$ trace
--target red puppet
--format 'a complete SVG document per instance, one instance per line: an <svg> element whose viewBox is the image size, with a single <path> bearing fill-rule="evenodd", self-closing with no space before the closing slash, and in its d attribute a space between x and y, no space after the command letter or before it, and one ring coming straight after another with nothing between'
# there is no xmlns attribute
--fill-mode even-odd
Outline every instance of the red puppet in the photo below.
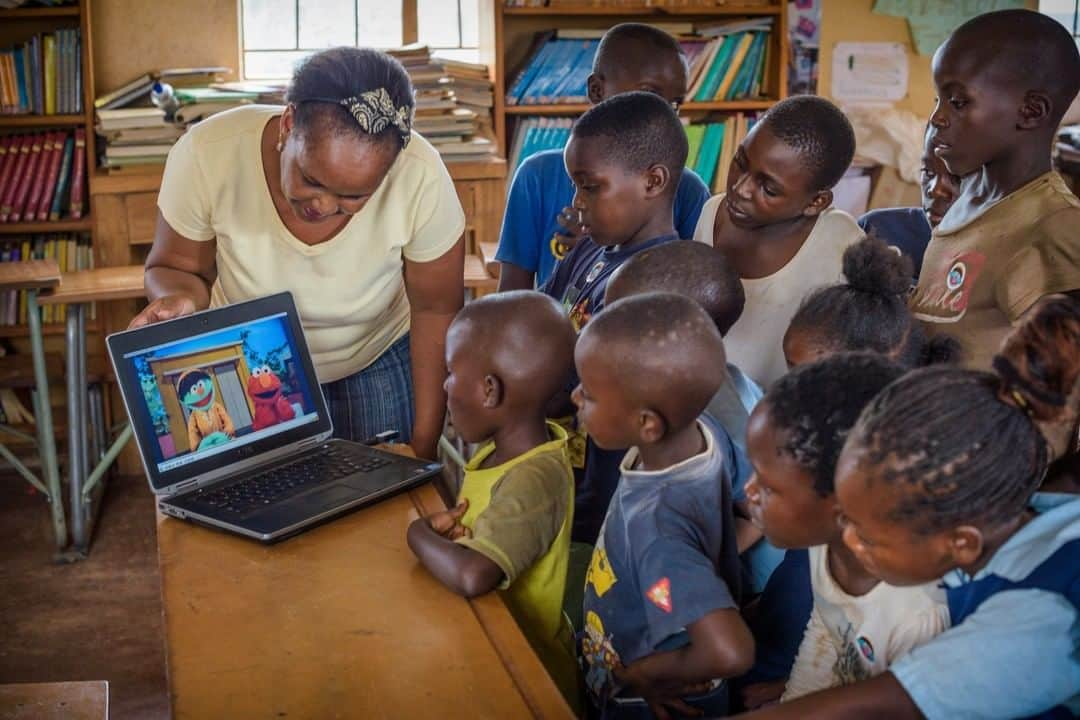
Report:
<svg viewBox="0 0 1080 720"><path fill-rule="evenodd" d="M292 406L283 395L281 381L269 367L264 365L253 370L247 384L248 393L255 406L255 410L252 425L254 432L294 418L295 412Z"/></svg>

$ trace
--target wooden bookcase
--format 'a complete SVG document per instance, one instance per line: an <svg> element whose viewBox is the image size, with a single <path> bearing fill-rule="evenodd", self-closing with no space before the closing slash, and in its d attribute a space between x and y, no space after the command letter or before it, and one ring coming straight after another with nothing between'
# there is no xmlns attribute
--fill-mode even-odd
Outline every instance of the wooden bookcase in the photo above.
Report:
<svg viewBox="0 0 1080 720"><path fill-rule="evenodd" d="M775 17L765 83L769 99L731 102L685 103L679 113L693 119L712 113L764 110L786 96L789 49L786 4L783 0L769 4L728 2L720 0L709 6L651 6L644 0L638 6L627 3L591 3L585 0L579 6L533 7L506 7L503 0L480 0L479 27L480 62L487 63L492 70L494 86L493 122L501 153L506 156L517 116L577 116L589 107L584 104L506 106L506 89L526 60L536 33L558 28L606 29L621 22L717 22L742 18Z"/></svg>
<svg viewBox="0 0 1080 720"><path fill-rule="evenodd" d="M77 220L65 219L59 221L0 223L0 241L11 235L84 232L91 233L94 225L89 202L95 156L94 109L93 103L95 94L93 77L90 6L91 0L79 0L75 4L56 7L24 7L13 9L0 9L0 47L9 47L27 40L36 33L45 33L60 29L80 29L80 56L82 83L83 112L78 114L46 114L0 115L0 135L79 127L84 127L86 136L86 188L87 200L83 217ZM26 325L0 326L0 337L25 337L27 333ZM63 324L45 327L46 335L63 334Z"/></svg>

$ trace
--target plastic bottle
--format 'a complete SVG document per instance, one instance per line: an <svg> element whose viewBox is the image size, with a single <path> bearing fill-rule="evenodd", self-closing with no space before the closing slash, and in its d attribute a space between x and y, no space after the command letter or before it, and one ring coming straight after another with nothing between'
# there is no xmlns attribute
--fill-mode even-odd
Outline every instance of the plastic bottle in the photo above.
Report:
<svg viewBox="0 0 1080 720"><path fill-rule="evenodd" d="M181 105L175 95L173 88L170 84L161 82L155 82L151 90L151 101L153 105L165 111L167 119L171 120Z"/></svg>

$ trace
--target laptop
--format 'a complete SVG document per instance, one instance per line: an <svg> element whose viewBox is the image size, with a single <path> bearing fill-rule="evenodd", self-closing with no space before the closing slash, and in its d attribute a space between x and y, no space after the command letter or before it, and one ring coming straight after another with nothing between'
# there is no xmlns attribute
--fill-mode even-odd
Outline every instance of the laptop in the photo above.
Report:
<svg viewBox="0 0 1080 720"><path fill-rule="evenodd" d="M332 439L333 428L291 294L286 292L110 335L106 343L149 482L162 513L271 544L326 521L423 483L442 470L439 464L384 452L362 443Z"/></svg>

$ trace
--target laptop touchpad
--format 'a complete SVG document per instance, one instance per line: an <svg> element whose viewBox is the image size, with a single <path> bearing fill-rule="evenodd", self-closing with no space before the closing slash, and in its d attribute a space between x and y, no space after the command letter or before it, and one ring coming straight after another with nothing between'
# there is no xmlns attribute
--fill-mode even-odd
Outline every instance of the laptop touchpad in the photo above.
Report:
<svg viewBox="0 0 1080 720"><path fill-rule="evenodd" d="M336 484L327 488L297 498L295 502L305 508L309 508L313 511L331 508L345 500L356 499L358 495L356 490L346 485Z"/></svg>

